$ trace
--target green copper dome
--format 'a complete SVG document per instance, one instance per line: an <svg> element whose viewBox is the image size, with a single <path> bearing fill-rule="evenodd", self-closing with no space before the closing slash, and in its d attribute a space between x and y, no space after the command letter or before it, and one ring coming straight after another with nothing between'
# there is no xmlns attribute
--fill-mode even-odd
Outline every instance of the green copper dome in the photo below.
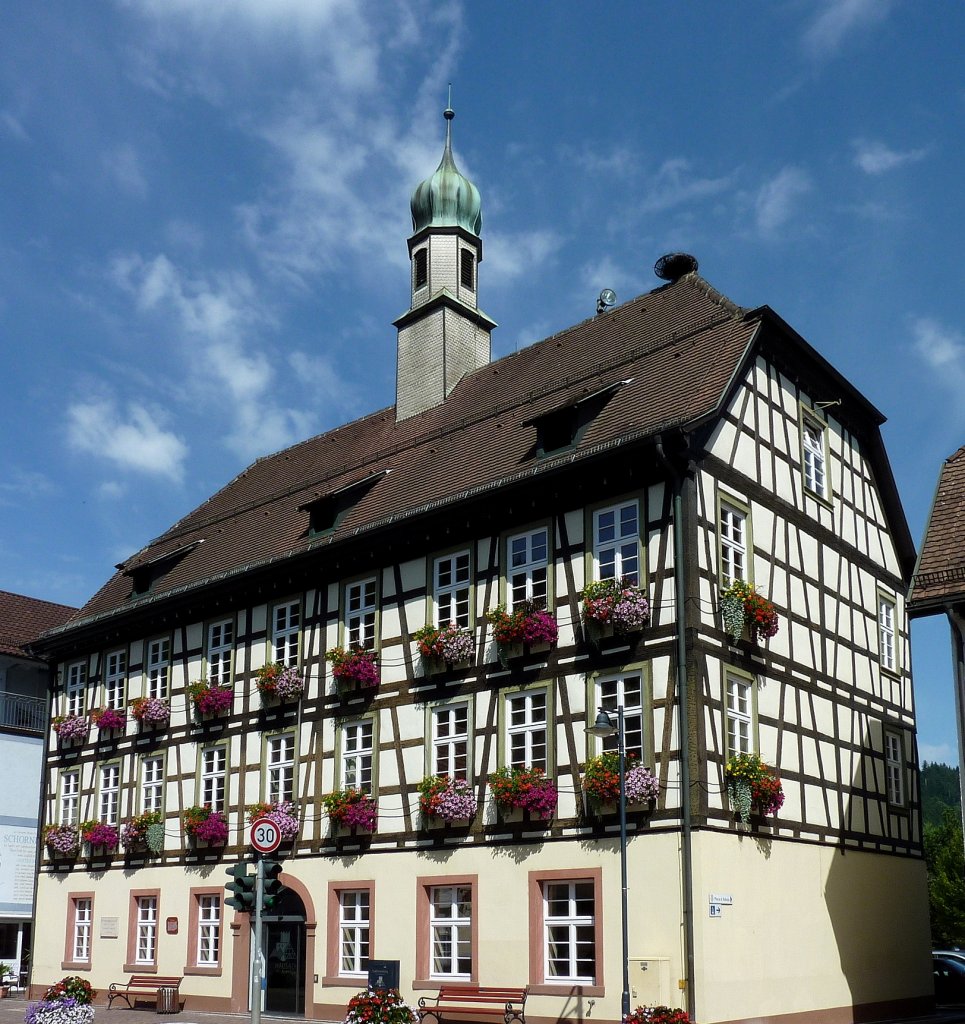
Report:
<svg viewBox="0 0 965 1024"><path fill-rule="evenodd" d="M427 227L458 226L478 236L481 231L481 204L479 192L475 185L458 170L453 159L451 147L451 123L455 114L450 107L443 112L447 122L447 130L445 148L440 164L434 173L416 187L410 203L414 234Z"/></svg>

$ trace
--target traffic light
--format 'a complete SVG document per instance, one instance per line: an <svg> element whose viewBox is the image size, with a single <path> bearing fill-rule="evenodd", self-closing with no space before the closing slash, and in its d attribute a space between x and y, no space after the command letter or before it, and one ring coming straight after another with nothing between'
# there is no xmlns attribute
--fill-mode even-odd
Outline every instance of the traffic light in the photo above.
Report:
<svg viewBox="0 0 965 1024"><path fill-rule="evenodd" d="M278 899L282 885L278 877L282 870L283 864L278 861L265 858L262 863L264 883L263 884L263 909L272 909Z"/></svg>
<svg viewBox="0 0 965 1024"><path fill-rule="evenodd" d="M254 909L256 876L248 874L249 865L241 861L225 871L233 880L225 886L225 890L233 894L224 900L227 905L238 911L249 913Z"/></svg>

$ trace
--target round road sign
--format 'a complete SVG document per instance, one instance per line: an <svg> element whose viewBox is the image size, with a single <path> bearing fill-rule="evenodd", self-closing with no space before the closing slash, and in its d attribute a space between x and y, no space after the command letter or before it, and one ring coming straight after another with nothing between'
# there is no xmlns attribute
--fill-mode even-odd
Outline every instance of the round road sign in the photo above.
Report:
<svg viewBox="0 0 965 1024"><path fill-rule="evenodd" d="M274 852L279 846L281 841L281 834L278 825L268 817L260 817L253 822L250 827L250 844L257 852L265 854Z"/></svg>

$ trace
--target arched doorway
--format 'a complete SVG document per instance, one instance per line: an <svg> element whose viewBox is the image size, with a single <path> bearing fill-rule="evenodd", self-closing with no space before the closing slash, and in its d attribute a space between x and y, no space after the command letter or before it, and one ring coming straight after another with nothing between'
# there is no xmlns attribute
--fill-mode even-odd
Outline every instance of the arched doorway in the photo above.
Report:
<svg viewBox="0 0 965 1024"><path fill-rule="evenodd" d="M277 1014L287 1016L303 1016L305 1011L306 935L306 912L301 898L291 889L283 887L272 910L262 914L262 950L265 961L265 988L263 1010L266 1014Z"/></svg>

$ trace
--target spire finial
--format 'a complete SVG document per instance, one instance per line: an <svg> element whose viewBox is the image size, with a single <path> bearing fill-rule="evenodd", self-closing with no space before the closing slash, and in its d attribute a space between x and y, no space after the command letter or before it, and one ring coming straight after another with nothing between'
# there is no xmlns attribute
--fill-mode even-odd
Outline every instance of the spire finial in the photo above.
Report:
<svg viewBox="0 0 965 1024"><path fill-rule="evenodd" d="M454 111L451 106L451 83L449 83L448 88L447 107L444 112L444 116L447 121L451 121L455 115Z"/></svg>

